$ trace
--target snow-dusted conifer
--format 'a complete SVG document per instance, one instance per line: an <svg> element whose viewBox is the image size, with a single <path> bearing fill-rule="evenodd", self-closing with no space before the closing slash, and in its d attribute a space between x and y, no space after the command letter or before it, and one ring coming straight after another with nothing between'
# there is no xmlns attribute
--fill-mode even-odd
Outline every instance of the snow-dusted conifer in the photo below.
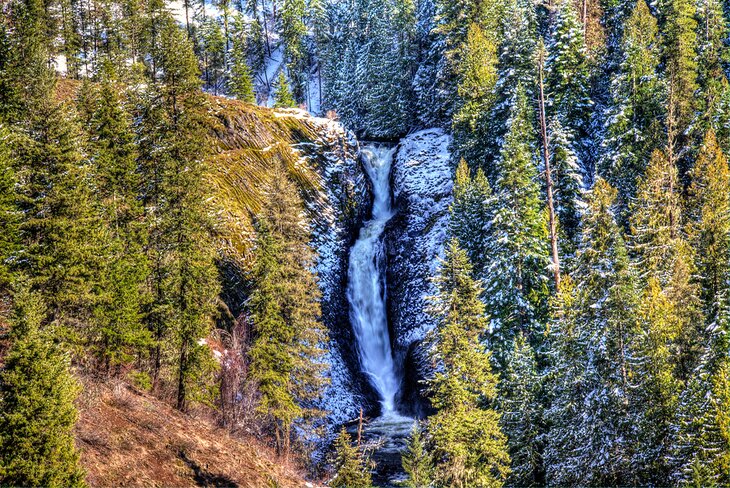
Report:
<svg viewBox="0 0 730 488"><path fill-rule="evenodd" d="M727 44L729 32L721 1L715 0L698 0L697 5L698 29L697 34L698 42L697 55L698 59L699 109L698 113L699 123L694 124L699 131L698 137L704 137L703 132L710 128L714 130L724 148L730 141L730 128L727 121L730 113L730 85L725 69L730 61L730 51Z"/></svg>
<svg viewBox="0 0 730 488"><path fill-rule="evenodd" d="M714 133L711 129L706 135L697 159L691 172L691 183L689 189L688 216L689 237L695 250L695 261L697 268L703 302L703 308L708 325L713 329L723 326L727 318L730 278L730 196L727 191L730 186L730 173L727 160L717 141Z"/></svg>
<svg viewBox="0 0 730 488"><path fill-rule="evenodd" d="M554 118L550 122L548 127L549 151L554 192L556 212L558 217L560 238L561 254L569 256L574 253L579 237L580 220L583 195L583 180L581 170L574 146L575 144L573 134L561 124L558 118Z"/></svg>
<svg viewBox="0 0 730 488"><path fill-rule="evenodd" d="M432 336L431 359L437 371L427 384L437 413L429 417L427 427L431 442L435 469L434 476L437 486L470 486L501 487L509 472L509 458L506 439L499 426L500 414L491 407L497 395L497 377L491 370L491 356L480 340L487 324L484 304L478 299L482 291L480 283L472 278L472 267L465 252L459 246L457 240L452 239L448 245L440 273L435 280L438 294L434 297L431 312L438 322Z"/></svg>
<svg viewBox="0 0 730 488"><path fill-rule="evenodd" d="M489 239L489 226L491 222L493 205L491 188L482 170L478 170L472 179L469 168L465 161L461 160L457 168L454 185L454 200L450 210L452 215L449 224L449 234L458 239L463 249L467 252L477 275L481 275L490 259L487 253L487 247Z"/></svg>
<svg viewBox="0 0 730 488"><path fill-rule="evenodd" d="M547 291L547 272L549 261L547 227L538 180L537 157L535 138L536 132L532 123L533 112L524 89L518 87L508 125L508 129L497 165L498 178L495 187L494 207L487 253L489 263L484 275L486 304L491 313L490 332L488 341L498 361L503 362L518 331L525 332L530 340L536 339L541 329L541 320L544 316Z"/></svg>
<svg viewBox="0 0 730 488"><path fill-rule="evenodd" d="M496 67L497 59L497 44L475 22L469 28L458 73L458 107L453 118L454 145L459 154L474 166L483 165L485 158L485 141L489 139L490 120L489 116L494 100L494 89L497 79Z"/></svg>
<svg viewBox="0 0 730 488"><path fill-rule="evenodd" d="M599 167L599 173L618 189L618 205L624 212L636 191L636 182L643 173L652 151L661 145L665 137L661 121L665 113L666 86L658 71L660 60L660 41L657 23L644 0L639 0L625 24L622 45L623 57L617 73L611 81L610 90L611 100L606 119L604 151Z"/></svg>
<svg viewBox="0 0 730 488"><path fill-rule="evenodd" d="M482 162L489 180L493 182L497 177L496 168L505 135L509 128L508 121L514 110L513 106L517 99L517 91L520 86L528 99L532 99L537 72L537 68L535 55L537 46L537 22L534 2L519 0L511 0L508 4L500 27L501 37L498 52L497 79L494 106L491 112L491 123L488 128L489 138L482 143L486 145L484 152L486 161Z"/></svg>
<svg viewBox="0 0 730 488"><path fill-rule="evenodd" d="M542 454L542 437L545 433L543 418L543 409L538 397L541 393L542 381L538 371L535 353L523 333L521 333L516 337L500 382L499 410L502 415L501 423L503 431L507 436L511 461L511 473L507 483L512 486L544 486L544 478Z"/></svg>
<svg viewBox="0 0 730 488"><path fill-rule="evenodd" d="M545 415L550 427L545 454L546 477L549 484L562 485L611 485L630 484L630 421L627 416L630 369L628 347L635 328L636 285L621 231L615 220L614 207L616 192L605 180L599 178L588 196L581 238L572 279L564 279L555 302L549 338L549 357L551 365L549 395L553 403Z"/></svg>
<svg viewBox="0 0 730 488"><path fill-rule="evenodd" d="M573 2L569 0L562 0L558 3L555 13L549 42L547 46L548 55L546 64L547 104L547 113L551 118L555 118L567 129L575 135L575 141L583 170L592 178L593 154L590 141L589 125L593 104L590 97L590 84L585 42L582 27L578 19Z"/></svg>
<svg viewBox="0 0 730 488"><path fill-rule="evenodd" d="M653 153L644 177L639 184L636 199L631 206L631 249L645 284L653 277L676 306L678 334L677 345L680 355L674 358L679 367L676 374L685 379L698 358L699 350L698 338L703 323L697 285L693 282L694 268L692 250L684 234L679 178L677 168L662 151L657 150Z"/></svg>

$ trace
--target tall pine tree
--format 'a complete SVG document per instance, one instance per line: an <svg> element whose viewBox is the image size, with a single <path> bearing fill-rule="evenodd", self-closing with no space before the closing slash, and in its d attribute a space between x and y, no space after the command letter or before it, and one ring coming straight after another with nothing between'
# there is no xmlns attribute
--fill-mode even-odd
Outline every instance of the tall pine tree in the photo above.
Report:
<svg viewBox="0 0 730 488"><path fill-rule="evenodd" d="M84 474L78 464L79 457L74 445L74 426L78 417L74 402L80 390L79 384L69 371L70 363L68 356L41 327L46 317L45 308L38 294L33 293L24 285L15 295L15 309L10 336L12 344L0 373L0 483L11 486L59 486L78 487L85 486Z"/></svg>
<svg viewBox="0 0 730 488"><path fill-rule="evenodd" d="M433 407L438 411L428 419L428 432L432 440L435 469L434 476L437 486L477 487L497 487L502 485L509 472L509 457L506 438L499 427L500 415L491 407L497 395L497 378L490 367L491 357L480 342L487 325L484 304L478 299L482 291L479 284L471 278L472 269L465 252L461 250L456 239L448 244L445 260L435 281L438 291L433 303L432 312L438 321L433 337L434 343L431 355L436 371L429 384Z"/></svg>
<svg viewBox="0 0 730 488"><path fill-rule="evenodd" d="M540 335L541 321L546 311L547 281L546 271L549 263L547 225L540 194L536 156L535 133L532 123L533 112L528 103L527 94L519 87L508 124L509 129L497 164L498 176L495 186L494 206L488 246L489 265L484 276L486 305L492 314L488 341L498 361L502 364L518 331L523 331L531 341Z"/></svg>

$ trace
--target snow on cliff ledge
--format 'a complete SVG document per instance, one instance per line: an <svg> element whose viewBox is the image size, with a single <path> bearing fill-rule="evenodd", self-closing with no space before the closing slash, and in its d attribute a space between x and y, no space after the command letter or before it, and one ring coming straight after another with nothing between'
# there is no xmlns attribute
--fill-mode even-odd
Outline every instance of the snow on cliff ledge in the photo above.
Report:
<svg viewBox="0 0 730 488"><path fill-rule="evenodd" d="M452 138L441 129L428 129L406 136L400 143L393 166L392 175L393 194L398 213L387 239L389 250L388 294L391 305L391 321L396 334L396 347L406 349L412 341L423 339L424 333L433 326L433 321L426 311L427 297L433 295L435 291L430 279L438 270L438 256L442 255L447 236L449 216L449 207L452 201L453 167L449 150Z"/></svg>

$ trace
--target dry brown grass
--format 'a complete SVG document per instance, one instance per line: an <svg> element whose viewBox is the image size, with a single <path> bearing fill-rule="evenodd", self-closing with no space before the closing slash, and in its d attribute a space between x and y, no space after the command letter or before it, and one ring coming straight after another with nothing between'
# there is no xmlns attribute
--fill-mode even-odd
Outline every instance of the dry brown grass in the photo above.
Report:
<svg viewBox="0 0 730 488"><path fill-rule="evenodd" d="M92 486L150 486L171 487L194 486L231 486L257 488L274 487L286 488L304 486L305 482L296 470L276 458L270 449L253 439L245 441L231 437L228 433L199 418L183 414L151 396L138 391L123 383L101 384L88 379L79 402L80 417L77 429L77 444L81 452L81 462L87 472L87 481Z"/></svg>

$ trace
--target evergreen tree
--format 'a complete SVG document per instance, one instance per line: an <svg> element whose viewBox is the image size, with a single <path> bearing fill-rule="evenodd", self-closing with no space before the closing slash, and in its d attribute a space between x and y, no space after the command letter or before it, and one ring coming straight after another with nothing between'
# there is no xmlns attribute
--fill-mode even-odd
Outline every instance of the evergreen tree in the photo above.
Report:
<svg viewBox="0 0 730 488"><path fill-rule="evenodd" d="M402 14L400 19L394 16L399 11L391 12L396 7L386 0L370 0L367 4L368 28L371 35L362 47L363 56L360 61L364 64L361 80L364 84L362 88L364 124L362 128L365 133L377 137L390 137L405 134L411 122L412 95L410 91L410 75L412 60L411 45L413 18L412 11L401 9ZM407 5L408 1L399 0L401 5Z"/></svg>
<svg viewBox="0 0 730 488"><path fill-rule="evenodd" d="M676 343L681 326L678 322L677 306L667 294L663 291L656 278L651 277L645 287L637 313L640 329L632 345L632 363L637 376L633 383L632 406L635 411L632 415L637 433L636 451L634 455L635 473L640 483L651 483L664 484L668 483L669 468L667 465L670 430L678 400L680 385L674 371L677 354Z"/></svg>
<svg viewBox="0 0 730 488"><path fill-rule="evenodd" d="M85 486L84 474L78 464L78 455L75 449L73 429L77 419L77 413L74 401L81 388L70 372L68 358L41 328L46 314L40 297L24 287L15 294L15 309L10 336L12 344L4 360L3 370L0 374L0 483L10 486Z"/></svg>
<svg viewBox="0 0 730 488"><path fill-rule="evenodd" d="M534 2L519 0L511 0L506 7L506 11L501 21L498 63L497 68L497 82L495 88L495 99L489 129L490 138L485 143L485 159L482 163L490 182L494 182L499 175L497 167L501 151L506 139L506 135L511 127L510 120L519 109L522 96L532 100L537 74L536 55L537 49L537 20ZM520 91L524 92L521 96Z"/></svg>
<svg viewBox="0 0 730 488"><path fill-rule="evenodd" d="M694 3L690 0L666 0L660 10L660 19L667 23L664 27L664 60L668 90L667 128L669 140L667 155L671 162L676 162L678 158L682 158L689 147L690 142L688 131L697 111L697 99L695 95L698 88L697 33L698 28ZM684 173L686 169L686 160L682 167Z"/></svg>
<svg viewBox="0 0 730 488"><path fill-rule="evenodd" d="M448 246L445 259L435 282L438 292L433 302L432 313L438 322L434 332L431 359L437 369L429 384L433 407L438 411L428 419L428 432L432 440L435 469L434 476L437 486L452 486L497 487L502 485L509 472L509 455L507 451L506 438L499 428L500 416L491 406L497 394L497 377L491 370L491 356L479 341L487 326L484 304L478 299L482 288L471 276L472 269L465 252L461 250L456 240L452 239Z"/></svg>
<svg viewBox="0 0 730 488"><path fill-rule="evenodd" d="M728 413L730 406L730 382L726 349L718 362L701 364L682 395L677 413L677 419L674 429L671 456L673 463L672 482L685 486L724 486L730 482L728 467L730 463L730 438L727 427L730 420Z"/></svg>
<svg viewBox="0 0 730 488"><path fill-rule="evenodd" d="M264 68L266 60L266 56L267 44L263 27L257 18L252 22L248 36L246 46L246 54L251 63L250 67L253 72L261 72ZM267 84L269 84L271 80L266 80Z"/></svg>
<svg viewBox="0 0 730 488"><path fill-rule="evenodd" d="M714 133L711 129L707 134L691 173L688 208L689 224L689 236L694 249L704 313L709 326L713 328L720 327L727 318L727 308L730 260L730 197L727 191L730 181L727 159L718 145Z"/></svg>
<svg viewBox="0 0 730 488"><path fill-rule="evenodd" d="M487 251L490 233L489 228L492 219L493 201L492 192L486 177L481 169L477 170L476 174L472 179L467 163L462 159L456 170L454 185L454 199L450 209L451 217L449 221L449 234L458 239L472 262L477 275L482 275L489 261Z"/></svg>
<svg viewBox="0 0 730 488"><path fill-rule="evenodd" d="M205 86L216 95L223 89L226 83L224 78L226 65L226 39L218 22L211 18L205 21L201 26L200 30L203 52L203 71L205 79Z"/></svg>
<svg viewBox="0 0 730 488"><path fill-rule="evenodd" d="M141 154L144 164L148 213L152 223L148 251L150 258L153 295L146 319L154 338L153 357L153 380L158 387L163 363L173 363L177 396L177 409L184 410L208 388L212 366L210 350L204 340L210 331L219 286L210 234L211 224L209 215L203 158L207 150L206 128L204 116L206 107L199 89L198 68L189 39L169 17L160 34L159 58L154 63L160 68L161 83L155 85L144 117L143 137L146 143ZM168 356L164 346L170 338L175 351Z"/></svg>
<svg viewBox="0 0 730 488"><path fill-rule="evenodd" d="M141 184L137 163L138 157L130 117L124 110L111 79L113 75L107 74L98 91L98 97L88 120L89 150L92 161L96 193L95 197L103 225L101 253L103 257L98 274L98 285L95 291L94 327L91 332L92 347L107 371L131 361L139 350L149 342L149 335L142 321L142 310L145 299L144 291L148 268L143 249L147 242L143 219L143 209L139 199Z"/></svg>
<svg viewBox="0 0 730 488"><path fill-rule="evenodd" d="M287 62L287 71L291 79L294 99L301 102L305 100L305 93L308 81L308 71L306 63L307 55L305 41L305 36L307 32L307 28L304 22L306 5L304 0L283 0L280 21L281 21L280 30L281 38L284 44L284 51Z"/></svg>
<svg viewBox="0 0 730 488"><path fill-rule="evenodd" d="M574 146L574 139L569 131L564 128L558 118L553 118L548 125L548 134L550 161L554 191L556 213L558 217L561 250L563 255L572 256L578 243L579 235L581 209L583 205L583 183L582 172Z"/></svg>
<svg viewBox="0 0 730 488"><path fill-rule="evenodd" d="M475 67L469 66L477 60L468 58L476 56L492 59L492 52L498 41L496 37L504 8L503 2L491 0L485 1L466 0L450 1L441 0L436 2L434 17L434 32L437 37L437 42L441 47L445 61L437 77L447 82L442 84L446 92L439 95L445 100L447 113L451 115L462 102L470 103L470 97L466 94L463 82L459 81L461 93L457 93L455 80L464 80L467 73ZM489 64L484 64L481 69L490 70ZM480 40L479 35L487 36ZM482 87L488 91L490 87Z"/></svg>
<svg viewBox="0 0 730 488"><path fill-rule="evenodd" d="M590 116L593 104L590 97L590 85L584 33L576 14L573 2L569 0L561 0L558 4L554 17L550 39L547 47L546 78L547 89L550 94L547 101L547 115L553 118L574 135L582 169L589 178L593 175L592 148L589 131Z"/></svg>
<svg viewBox="0 0 730 488"><path fill-rule="evenodd" d="M695 122L698 137L704 137L704 132L708 129L714 129L724 148L730 142L730 128L726 120L730 109L730 85L725 70L730 60L730 52L726 43L729 34L722 4L717 0L702 0L697 3L698 44L697 49L699 97L697 117L701 120Z"/></svg>
<svg viewBox="0 0 730 488"><path fill-rule="evenodd" d="M9 3L4 6L3 26L0 32L2 36L2 55L0 69L2 83L0 93L0 118L8 122L17 122L24 118L26 112L38 99L50 91L54 82L49 66L54 35L53 22L45 2L38 0L25 0Z"/></svg>
<svg viewBox="0 0 730 488"><path fill-rule="evenodd" d="M310 232L301 225L299 215L303 205L290 182L280 173L272 184L270 192L272 198L264 209L258 224L256 263L253 273L254 289L250 302L253 325L253 341L249 352L251 379L257 382L261 398L258 410L272 426L276 436L277 450L288 454L294 425L299 425L317 415L312 403L321 395L325 383L322 347L327 343L327 331L320 322L319 290L315 278L310 271L314 258L308 245Z"/></svg>
<svg viewBox="0 0 730 488"><path fill-rule="evenodd" d="M367 465L367 461L359 446L353 446L349 435L346 431L343 426L335 442L335 449L336 457L334 462L336 473L334 479L330 481L331 488L369 488L372 486L371 475Z"/></svg>
<svg viewBox="0 0 730 488"><path fill-rule="evenodd" d="M472 24L468 32L458 73L459 77L457 93L459 97L458 108L453 118L454 144L460 155L473 165L482 164L486 158L484 141L488 139L490 126L489 117L494 101L494 90L497 80L497 44L487 36L477 24Z"/></svg>
<svg viewBox="0 0 730 488"><path fill-rule="evenodd" d="M13 148L19 182L18 189L22 217L19 225L21 244L25 248L24 259L19 262L20 269L30 277L34 289L39 291L46 302L53 320L68 326L66 333L80 333L79 326L89 319L93 300L93 288L95 281L95 270L99 264L98 250L100 223L98 216L93 212L91 188L89 184L89 165L82 152L81 131L72 106L68 103L55 103L50 89L27 102L27 111Z"/></svg>
<svg viewBox="0 0 730 488"><path fill-rule="evenodd" d="M435 30L435 15L436 7L435 2L428 0L416 2L416 29L415 42L418 62L412 82L415 109L416 125L422 127L442 126L449 123L451 116L451 108L453 90L447 88L448 82L446 75L447 69L447 62L444 52L445 46L440 35Z"/></svg>
<svg viewBox="0 0 730 488"><path fill-rule="evenodd" d="M515 339L513 348L507 362L503 377L500 382L499 409L502 415L501 424L504 432L507 436L511 461L511 474L507 482L512 486L544 486L544 476L542 462L541 438L544 433L543 414L539 399L541 387L541 380L538 374L537 363L534 351L523 334L519 334Z"/></svg>
<svg viewBox="0 0 730 488"><path fill-rule="evenodd" d="M285 75L283 71L281 71L274 87L275 96L274 101L274 108L291 108L296 107L296 103L291 92Z"/></svg>
<svg viewBox="0 0 730 488"><path fill-rule="evenodd" d="M663 143L664 135L662 124L665 113L666 86L657 71L660 63L660 40L657 23L644 0L639 0L625 24L621 47L623 55L617 74L612 78L610 88L611 104L608 111L603 145L605 149L598 171L618 190L618 203L622 211L626 211L630 200L636 194L636 183L643 174L651 153Z"/></svg>
<svg viewBox="0 0 730 488"><path fill-rule="evenodd" d="M409 476L406 485L410 488L418 488L430 486L433 479L431 479L434 468L430 454L427 450L423 430L419 422L415 422L406 446L406 450L401 455L401 459L403 470Z"/></svg>
<svg viewBox="0 0 730 488"><path fill-rule="evenodd" d="M545 454L545 464L548 484L560 485L612 485L631 484L630 467L630 422L627 409L631 372L629 350L630 340L636 329L634 318L637 300L636 286L621 232L615 220L614 209L616 190L599 177L588 197L581 238L572 279L564 279L555 302L553 322L551 326L549 356L551 364L549 396L553 402L545 415L550 427Z"/></svg>
<svg viewBox="0 0 730 488"><path fill-rule="evenodd" d="M234 39L233 58L230 77L228 84L230 94L234 96L238 99L247 103L256 104L256 98L254 90L253 77L252 71L247 62L246 57L246 53L241 41Z"/></svg>
<svg viewBox="0 0 730 488"><path fill-rule="evenodd" d="M662 152L655 151L649 164L644 178L639 184L636 200L632 206L631 224L632 232L632 250L636 254L638 267L646 283L642 304L639 309L640 331L633 355L637 364L637 424L638 439L635 463L645 468L637 470L640 482L668 483L667 451L669 431L680 388L679 381L687 378L698 360L702 320L697 287L692 281L694 271L691 250L683 234L678 175L676 168Z"/></svg>
<svg viewBox="0 0 730 488"><path fill-rule="evenodd" d="M540 322L545 313L545 301L547 293L547 278L545 274L549 261L546 219L542 207L536 161L535 132L532 125L532 111L529 107L525 91L520 88L508 125L509 129L497 164L498 172L490 237L486 254L489 258L489 265L484 276L486 306L492 313L488 341L500 365L505 360L514 336L521 330L527 334L529 340L537 339L541 330Z"/></svg>
<svg viewBox="0 0 730 488"><path fill-rule="evenodd" d="M11 280L11 258L17 251L19 242L18 229L18 222L20 217L17 211L15 189L16 181L11 154L11 133L6 127L0 124L0 294L8 290Z"/></svg>
<svg viewBox="0 0 730 488"><path fill-rule="evenodd" d="M692 251L684 235L683 220L680 197L680 185L677 169L665 154L658 150L653 153L644 178L640 181L636 199L631 207L631 248L636 257L638 269L647 284L652 277L676 306L678 334L676 344L679 355L674 361L679 367L677 373L681 379L687 377L699 355L698 342L702 320L697 286L693 281L694 270Z"/></svg>

